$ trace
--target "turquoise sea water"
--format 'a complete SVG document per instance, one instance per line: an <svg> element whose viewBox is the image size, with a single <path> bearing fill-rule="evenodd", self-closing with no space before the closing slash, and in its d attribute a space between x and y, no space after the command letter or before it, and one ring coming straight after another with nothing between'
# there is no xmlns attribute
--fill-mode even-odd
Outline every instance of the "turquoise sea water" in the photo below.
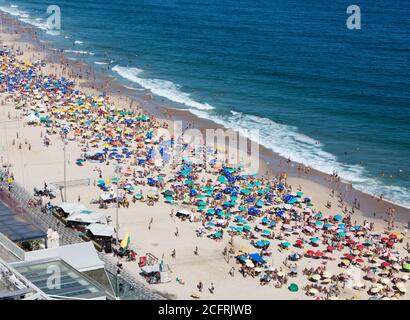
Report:
<svg viewBox="0 0 410 320"><path fill-rule="evenodd" d="M362 10L362 30L348 30L346 25L348 1L244 0L240 1L222 0L152 0L126 1L56 0L52 3L60 6L62 17L60 35L48 30L46 24L48 0L6 1L0 1L0 8L21 20L37 27L44 38L53 42L53 46L64 49L69 57L85 61L101 71L108 68L128 87L149 89L175 107L184 108L201 117L211 119L229 128L260 128L261 143L280 154L328 173L334 170L361 190L373 194L382 194L394 201L410 207L410 2L406 0L387 1L369 0L355 2Z"/></svg>

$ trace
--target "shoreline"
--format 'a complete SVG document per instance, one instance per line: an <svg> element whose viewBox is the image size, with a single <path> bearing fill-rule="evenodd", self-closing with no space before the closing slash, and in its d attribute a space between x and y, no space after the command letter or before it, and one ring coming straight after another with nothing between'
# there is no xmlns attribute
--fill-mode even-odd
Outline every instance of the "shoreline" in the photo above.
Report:
<svg viewBox="0 0 410 320"><path fill-rule="evenodd" d="M95 81L83 80L79 85L79 87L96 89L100 91L104 91L113 96L125 97L134 101L144 110L160 119L165 120L164 114L172 113L176 118L166 120L178 120L184 123L190 122L196 124L192 127L200 129L207 128L217 128L226 129L225 127L209 119L205 119L198 116L185 109L168 106L162 98L151 94L150 90L141 87L141 90L134 90L119 82L117 77L97 72L94 67L79 60L74 61L70 58L64 55L65 51L59 51L47 45L50 44L38 38L37 41L27 41L30 43L45 52L48 58L55 62L55 58L62 59L73 69L74 73L81 74L83 77L85 69L90 70L94 77ZM290 177L307 179L317 183L324 187L333 189L337 192L342 194L343 198L351 205L356 198L361 204L360 208L368 217L372 217L376 211L376 216L384 218L387 209L392 208L396 210L396 216L398 222L410 224L410 208L385 198L380 201L378 196L364 192L351 186L350 182L343 180L333 184L328 182L327 179L330 175L316 169L310 167L298 162L292 161L291 166L282 166L278 164L287 161L287 159L266 146L259 144L260 154L270 171L276 174L285 171ZM35 27L15 19L6 13L0 11L0 17L6 17L9 22L14 22L15 26L25 31L26 35L31 34L37 34ZM294 168L299 167L309 170L309 175L302 174ZM148 95L153 95L151 100L147 99ZM39 47L42 42L43 48Z"/></svg>
<svg viewBox="0 0 410 320"><path fill-rule="evenodd" d="M187 111L174 109L169 107L163 106L154 99L154 101L148 101L144 99L144 95L137 96L132 94L132 90L128 89L130 95L127 95L127 89L120 84L116 83L113 77L103 76L98 75L95 82L90 82L84 79L77 84L79 88L84 88L91 91L96 91L89 87L98 85L98 88L107 88L108 95L120 103L126 109L131 106L130 101L134 100L139 106L138 108L144 109L150 114L154 114L163 121L181 120L185 122L192 122L196 125L192 126L199 129L222 127L212 122L198 118ZM288 182L295 187L299 184L303 185L303 190L316 199L322 203L315 203L320 210L325 210L324 205L325 199L331 199L329 193L330 189L326 182L326 175L311 170L310 175L299 174L295 166L282 165L287 160L274 154L269 150L260 145L261 151L260 161L265 162L265 166L262 165L260 173L264 173L266 169L275 174L287 171L289 177ZM124 220L127 220L125 225L135 223L135 237L139 239L137 249L147 251L148 249L154 251L160 257L161 250L170 251L173 244L162 244L167 249L158 248L157 240L153 243L149 233L140 227L145 224L150 214L144 212L144 216L136 216L124 211ZM385 201L378 203L376 199L367 199L364 195L361 201L361 210L357 210L355 214L355 218L376 220L378 229L383 231L385 223L383 221L384 209L392 205ZM47 60L47 66L51 68L53 63L59 64L65 59L70 66L73 66L73 72L70 68L66 68L72 73L76 75L76 71L84 73L86 69L92 71L92 67L81 63L70 61L58 52L43 52L46 48L41 49L29 41L29 45L33 45L40 55L45 53ZM183 274L191 272L197 262L199 269L201 261L193 262L191 257L179 264L175 266L179 269L178 273ZM170 289L169 295L174 295L178 298L186 297L187 292L177 288L171 287L162 290L167 294ZM209 257L205 255L204 259L216 259L215 257L219 255L222 248L221 243L214 246L219 248L215 251L211 247L207 253ZM400 209L397 213L397 222L402 220L408 222L409 210ZM184 234L194 237L192 228L190 224L177 224L181 229ZM196 240L191 243L180 244L181 248L187 246L187 252L191 250L190 246L197 241L205 246L209 246L208 238L200 240L193 238ZM164 221L165 224L158 227L160 228L158 232L162 232L166 235L172 237L172 231L168 230L169 222ZM70 146L69 153L73 160L80 152L79 147ZM345 190L347 200L360 196L355 189L350 192ZM75 168L71 169L72 178L80 177L85 173ZM373 207L380 211L376 219L372 219L372 209ZM171 110L172 116L169 120L163 115L164 110ZM206 270L194 270L202 277L206 277ZM25 188L31 185L33 180L27 179L31 181L22 182ZM167 220L167 214L156 217L156 224L158 219ZM244 280L235 278L244 285L248 284L250 279ZM26 128L27 133L34 133L38 131L33 128ZM335 213L337 211L341 211L334 206L329 212ZM158 210L169 210L169 206L158 207ZM145 204L140 209L146 211L150 211ZM226 298L226 294L236 292L227 290L222 297ZM86 188L78 188L80 192L88 192ZM263 287L259 292L263 294L267 292ZM345 184L341 183L339 188L346 188ZM57 155L49 156L58 160ZM55 148L60 146L57 140ZM24 165L22 165L23 176L24 178ZM155 287L156 290L160 291L161 287ZM52 63L48 62L48 58L51 58ZM159 211L154 214L159 214L164 212ZM231 284L229 290L234 290ZM208 296L209 299L216 299L211 296ZM123 231L126 227L120 226ZM221 267L222 272L227 272ZM134 104L131 108L137 108ZM79 80L74 76L75 81ZM190 268L191 263L195 264ZM21 174L16 171L16 175ZM236 285L236 280L232 282ZM239 298L242 296L238 293ZM58 170L57 166L54 170Z"/></svg>

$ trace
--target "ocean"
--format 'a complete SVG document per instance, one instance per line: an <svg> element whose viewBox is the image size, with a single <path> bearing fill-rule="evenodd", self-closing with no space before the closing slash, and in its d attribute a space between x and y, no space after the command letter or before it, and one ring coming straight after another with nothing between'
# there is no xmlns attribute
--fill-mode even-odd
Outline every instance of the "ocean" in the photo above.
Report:
<svg viewBox="0 0 410 320"><path fill-rule="evenodd" d="M382 193L389 200L410 207L410 2L406 0L359 0L354 3L361 8L361 30L349 30L346 25L348 1L242 0L151 0L129 1L56 0L52 2L61 8L61 31L57 33L47 29L47 7L50 3L44 0L0 1L0 9L27 23L37 27L43 39L51 41L54 47L64 49L67 56L86 62L102 72L113 74L128 88L147 89L173 107L187 109L196 115L233 129L256 128L260 130L262 144L280 155L327 173L337 172L361 191L378 195Z"/></svg>

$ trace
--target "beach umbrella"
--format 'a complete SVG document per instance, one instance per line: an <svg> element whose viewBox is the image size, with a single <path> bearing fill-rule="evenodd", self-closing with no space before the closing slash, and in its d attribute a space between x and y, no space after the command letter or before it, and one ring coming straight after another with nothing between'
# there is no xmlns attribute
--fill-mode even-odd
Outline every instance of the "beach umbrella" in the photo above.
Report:
<svg viewBox="0 0 410 320"><path fill-rule="evenodd" d="M343 219L344 218L340 215L336 215L334 218L335 221L339 221Z"/></svg>
<svg viewBox="0 0 410 320"><path fill-rule="evenodd" d="M320 251L318 251L315 253L315 257L319 258L322 257L323 257L324 253Z"/></svg>
<svg viewBox="0 0 410 320"><path fill-rule="evenodd" d="M370 291L372 294L376 294L380 292L380 288L376 287L374 287L370 289Z"/></svg>
<svg viewBox="0 0 410 320"><path fill-rule="evenodd" d="M301 258L301 255L297 253L294 253L290 255L289 254L289 258L293 261L295 261Z"/></svg>
<svg viewBox="0 0 410 320"><path fill-rule="evenodd" d="M304 242L300 239L297 239L295 243L296 246L302 246Z"/></svg>
<svg viewBox="0 0 410 320"><path fill-rule="evenodd" d="M297 292L299 289L298 285L295 283L291 283L293 284L290 284L289 288L288 286L289 291L293 292Z"/></svg>
<svg viewBox="0 0 410 320"><path fill-rule="evenodd" d="M244 261L246 262L245 263L247 267L254 267L254 263L250 260L248 259Z"/></svg>
<svg viewBox="0 0 410 320"><path fill-rule="evenodd" d="M287 247L291 246L291 243L286 241L285 241L281 243L282 246L287 248Z"/></svg>
<svg viewBox="0 0 410 320"><path fill-rule="evenodd" d="M356 282L353 287L355 289L361 289L365 287L365 284L359 281L360 282Z"/></svg>
<svg viewBox="0 0 410 320"><path fill-rule="evenodd" d="M311 295L316 295L318 292L318 290L314 288L312 288L307 292Z"/></svg>
<svg viewBox="0 0 410 320"><path fill-rule="evenodd" d="M314 237L309 240L313 243L317 243L319 240L319 238L318 237Z"/></svg>
<svg viewBox="0 0 410 320"><path fill-rule="evenodd" d="M405 263L403 266L403 270L408 271L410 271L410 263Z"/></svg>
<svg viewBox="0 0 410 320"><path fill-rule="evenodd" d="M120 245L122 249L128 249L128 247L130 243L130 237L129 232L127 232L124 238L121 242Z"/></svg>
<svg viewBox="0 0 410 320"><path fill-rule="evenodd" d="M173 196L174 194L174 192L170 190L167 190L163 192L163 195L166 196Z"/></svg>
<svg viewBox="0 0 410 320"><path fill-rule="evenodd" d="M306 255L311 256L312 256L316 253L312 250L308 250L306 253Z"/></svg>

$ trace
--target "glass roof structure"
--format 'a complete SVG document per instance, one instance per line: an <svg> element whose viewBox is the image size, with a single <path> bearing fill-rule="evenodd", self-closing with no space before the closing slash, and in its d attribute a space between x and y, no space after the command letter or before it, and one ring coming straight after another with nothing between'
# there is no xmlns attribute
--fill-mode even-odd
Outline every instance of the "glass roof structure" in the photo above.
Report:
<svg viewBox="0 0 410 320"><path fill-rule="evenodd" d="M22 262L13 264L13 267L21 274L42 291L52 298L59 299L106 299L106 291L93 281L73 268L62 260L58 259L54 259L52 260L45 260L29 262Z"/></svg>

